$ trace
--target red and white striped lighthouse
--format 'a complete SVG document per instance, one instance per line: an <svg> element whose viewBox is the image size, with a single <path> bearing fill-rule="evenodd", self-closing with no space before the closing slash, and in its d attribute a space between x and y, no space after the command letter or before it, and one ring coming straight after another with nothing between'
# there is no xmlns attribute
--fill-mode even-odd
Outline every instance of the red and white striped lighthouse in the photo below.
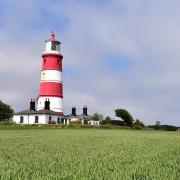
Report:
<svg viewBox="0 0 180 180"><path fill-rule="evenodd" d="M60 52L60 46L61 42L56 39L55 33L52 32L51 35L50 39L45 41L45 51L42 56L43 60L42 68L41 73L41 77L40 88L37 106L37 110L45 109L44 108L44 104L47 99L49 99L50 103L50 110L57 112L63 115L63 94L62 75L62 61L63 57Z"/></svg>

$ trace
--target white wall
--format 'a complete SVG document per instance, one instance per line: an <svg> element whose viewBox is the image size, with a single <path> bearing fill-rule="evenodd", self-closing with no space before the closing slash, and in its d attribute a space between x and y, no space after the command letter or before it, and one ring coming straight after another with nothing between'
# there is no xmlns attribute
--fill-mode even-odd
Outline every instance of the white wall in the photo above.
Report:
<svg viewBox="0 0 180 180"><path fill-rule="evenodd" d="M80 119L76 117L72 117L74 118L70 118L71 122L80 121Z"/></svg>
<svg viewBox="0 0 180 180"><path fill-rule="evenodd" d="M87 124L92 125L99 125L99 121L94 121L92 120L87 122L89 123Z"/></svg>
<svg viewBox="0 0 180 180"><path fill-rule="evenodd" d="M18 124L36 124L35 121L35 116L38 116L39 117L38 124L48 124L49 120L49 117L51 117L51 121L53 121L57 123L59 117L61 121L61 118L63 117L56 115L40 114L38 115L34 114L32 115L14 115L13 118L13 122L17 123ZM20 123L20 117L23 116L24 118L23 123ZM70 122L66 123L69 124L69 123Z"/></svg>

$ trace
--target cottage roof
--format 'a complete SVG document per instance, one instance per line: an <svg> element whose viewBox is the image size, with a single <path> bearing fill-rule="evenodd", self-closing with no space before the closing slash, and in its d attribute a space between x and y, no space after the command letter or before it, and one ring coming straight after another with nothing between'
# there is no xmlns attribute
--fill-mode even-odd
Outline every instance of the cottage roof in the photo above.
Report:
<svg viewBox="0 0 180 180"><path fill-rule="evenodd" d="M36 111L32 110L31 110L27 109L29 110L25 110L15 113L13 114L15 115L21 115L32 114Z"/></svg>
<svg viewBox="0 0 180 180"><path fill-rule="evenodd" d="M89 119L90 117L88 114L87 116L83 114L81 115L76 115L76 116L71 114L64 117L68 118L66 119L70 118L69 119L73 118L82 119Z"/></svg>
<svg viewBox="0 0 180 180"><path fill-rule="evenodd" d="M28 115L35 114L45 114L54 115L58 115L60 114L54 111L50 110L43 109L41 110L36 111L32 110L27 109L29 110L27 110L21 111L13 114L16 115L26 115L30 114Z"/></svg>

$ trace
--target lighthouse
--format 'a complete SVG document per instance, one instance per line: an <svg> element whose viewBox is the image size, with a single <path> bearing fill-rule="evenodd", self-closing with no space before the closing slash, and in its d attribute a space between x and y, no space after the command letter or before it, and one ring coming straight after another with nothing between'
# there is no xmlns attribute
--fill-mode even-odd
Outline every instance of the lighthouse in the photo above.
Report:
<svg viewBox="0 0 180 180"><path fill-rule="evenodd" d="M54 32L52 32L50 37L49 39L45 41L45 50L42 55L42 63L41 76L39 94L37 102L37 110L39 110L44 109L44 105L45 101L49 101L50 103L50 110L54 111L60 114L61 115L63 115L63 94L62 73L62 63L63 57L61 54L60 50L60 46L61 42L56 39L56 36Z"/></svg>

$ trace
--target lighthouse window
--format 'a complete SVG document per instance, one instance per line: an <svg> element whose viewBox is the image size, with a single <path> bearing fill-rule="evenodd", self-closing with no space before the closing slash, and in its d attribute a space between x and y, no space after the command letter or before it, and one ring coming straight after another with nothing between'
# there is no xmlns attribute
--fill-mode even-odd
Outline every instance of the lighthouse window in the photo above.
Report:
<svg viewBox="0 0 180 180"><path fill-rule="evenodd" d="M52 124L52 119L50 115L49 118L48 124Z"/></svg>
<svg viewBox="0 0 180 180"><path fill-rule="evenodd" d="M39 117L37 116L35 116L35 123L38 123L39 119Z"/></svg>
<svg viewBox="0 0 180 180"><path fill-rule="evenodd" d="M42 73L42 79L46 78L45 77L45 73Z"/></svg>
<svg viewBox="0 0 180 180"><path fill-rule="evenodd" d="M20 116L20 123L23 123L24 117L22 116Z"/></svg>
<svg viewBox="0 0 180 180"><path fill-rule="evenodd" d="M60 43L56 41L52 41L51 51L52 50L59 51L60 49Z"/></svg>

